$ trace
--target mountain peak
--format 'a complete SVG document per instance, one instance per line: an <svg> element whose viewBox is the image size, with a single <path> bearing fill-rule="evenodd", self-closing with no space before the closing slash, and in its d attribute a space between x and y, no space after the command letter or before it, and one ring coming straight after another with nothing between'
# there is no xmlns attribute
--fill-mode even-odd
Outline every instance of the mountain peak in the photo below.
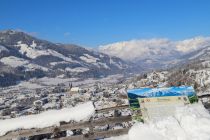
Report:
<svg viewBox="0 0 210 140"><path fill-rule="evenodd" d="M13 30L10 29L6 30L0 31L0 43L3 45L8 46L12 46L17 45L17 43L21 41L23 43L29 45L33 43L33 41L36 41L37 43L44 42L42 41L41 40L34 37L25 32L17 30Z"/></svg>

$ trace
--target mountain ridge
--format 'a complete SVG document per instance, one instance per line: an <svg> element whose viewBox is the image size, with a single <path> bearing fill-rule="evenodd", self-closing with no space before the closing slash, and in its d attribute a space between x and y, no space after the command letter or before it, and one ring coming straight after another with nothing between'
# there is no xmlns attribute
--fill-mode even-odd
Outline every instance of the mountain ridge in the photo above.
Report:
<svg viewBox="0 0 210 140"><path fill-rule="evenodd" d="M0 31L0 65L5 68L10 69L13 71L16 71L16 76L18 80L13 80L15 81L29 79L35 77L40 77L47 76L54 77L62 74L66 77L76 77L85 78L106 76L111 74L122 73L128 67L127 63L119 58L101 53L93 51L88 50L77 45L72 45L53 43L45 40L37 39L37 38L22 32L12 30ZM6 79L5 74L9 74L11 72L4 71L0 71L1 76L0 79Z"/></svg>
<svg viewBox="0 0 210 140"><path fill-rule="evenodd" d="M142 67L143 68L147 70L160 69L172 67L174 65L179 64L181 60L182 61L188 60L188 55L195 53L201 49L205 48L205 47L210 45L210 37L204 37L200 36L196 37L179 41L174 41L164 38L160 38L144 39L125 41L99 46L98 50L103 53L116 56L128 62L132 61L134 63L137 65L141 65Z"/></svg>

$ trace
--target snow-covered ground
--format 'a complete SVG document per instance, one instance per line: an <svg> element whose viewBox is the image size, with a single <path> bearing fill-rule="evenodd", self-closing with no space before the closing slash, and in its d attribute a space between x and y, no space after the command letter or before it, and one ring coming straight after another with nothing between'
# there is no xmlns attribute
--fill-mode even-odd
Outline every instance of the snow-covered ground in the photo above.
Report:
<svg viewBox="0 0 210 140"><path fill-rule="evenodd" d="M10 57L5 57L0 60L2 63L9 65L12 67L16 67L24 65L30 62L28 62L28 61L21 58L19 58L12 56L8 56Z"/></svg>
<svg viewBox="0 0 210 140"><path fill-rule="evenodd" d="M201 103L195 103L197 104L188 105L184 107L180 107L176 109L176 115L165 118L161 118L158 120L153 120L147 123L136 123L130 130L128 135L121 136L119 137L110 138L107 140L119 140L117 139L126 140L140 140L138 139L147 140L210 140L210 116L209 112L205 109Z"/></svg>
<svg viewBox="0 0 210 140"><path fill-rule="evenodd" d="M102 83L111 84L111 85L118 82L119 79L123 77L124 76L119 74L117 75L111 75L107 77L99 79L90 78L86 79L72 78L64 78L63 75L61 75L57 77L52 78L46 77L36 79L36 78L28 80L29 81L22 81L16 85L14 86L10 86L5 88L0 88L0 94L6 94L15 90L21 92L26 89L31 90L48 88L51 87L56 86L59 84L64 84L68 86L70 82L71 84L72 82L73 86L89 86L93 85L98 82Z"/></svg>
<svg viewBox="0 0 210 140"><path fill-rule="evenodd" d="M65 71L74 72L81 73L79 72L84 72L90 70L88 68L82 67L71 68L67 67L66 69L65 67Z"/></svg>
<svg viewBox="0 0 210 140"><path fill-rule="evenodd" d="M100 60L99 59L87 54L84 54L84 56L81 56L80 59L88 63L96 63L98 61L96 60Z"/></svg>
<svg viewBox="0 0 210 140"><path fill-rule="evenodd" d="M23 66L27 69L26 70L32 71L30 70L40 69L44 71L48 71L48 68L41 66L40 66L36 64L30 63L29 61L22 58L19 58L14 56L10 56L8 57L2 57L4 58L0 59L0 63L1 62L12 67L16 67Z"/></svg>
<svg viewBox="0 0 210 140"><path fill-rule="evenodd" d="M86 102L88 103L81 104L73 108L64 108L60 110L53 110L47 111L37 115L33 115L25 116L17 118L2 120L0 120L0 136L1 136L7 133L7 132L19 129L41 128L52 126L58 126L59 124L59 122L63 121L68 122L72 120L77 121L77 122L80 121L88 120L94 113L94 107L92 102Z"/></svg>
<svg viewBox="0 0 210 140"><path fill-rule="evenodd" d="M60 53L58 53L58 52L51 49L47 49L47 50L42 49L41 50L42 46L37 46L37 45L34 40L33 42L30 46L26 44L22 43L22 41L19 41L17 45L16 46L17 48L18 46L20 50L18 51L22 54L24 54L28 57L33 59L43 55L48 55L55 56L61 58L66 61L69 62L76 62L77 64L77 61L72 60L71 57L67 57Z"/></svg>
<svg viewBox="0 0 210 140"><path fill-rule="evenodd" d="M48 86L57 85L63 83L63 84L67 83L68 85L68 83L78 79L74 78L66 78L54 77L56 78L42 77L44 78L34 79L33 81L39 84Z"/></svg>

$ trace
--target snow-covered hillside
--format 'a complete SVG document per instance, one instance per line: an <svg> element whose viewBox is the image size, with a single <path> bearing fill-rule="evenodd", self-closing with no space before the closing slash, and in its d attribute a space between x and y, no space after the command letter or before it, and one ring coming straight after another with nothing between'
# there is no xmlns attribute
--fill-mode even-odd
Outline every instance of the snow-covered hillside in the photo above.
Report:
<svg viewBox="0 0 210 140"><path fill-rule="evenodd" d="M18 67L25 67L25 70L28 71L32 71L36 69L39 69L44 71L48 71L48 68L35 64L31 63L27 60L22 58L19 58L14 56L10 56L8 57L2 57L4 58L0 59L0 62L5 63L3 64L8 65L15 68Z"/></svg>
<svg viewBox="0 0 210 140"><path fill-rule="evenodd" d="M2 67L9 67L14 71L15 71L14 75L16 75L15 79L29 79L33 77L41 77L45 76L54 77L63 74L67 77L81 77L85 78L106 76L111 74L115 74L125 71L123 70L129 66L125 62L118 58L101 53L90 50L74 45L57 44L35 38L25 33L12 30L9 30L0 32L0 66L2 63ZM0 69L0 74L3 74L1 70ZM4 75L2 75L3 79L5 79ZM1 80L1 75L0 79Z"/></svg>

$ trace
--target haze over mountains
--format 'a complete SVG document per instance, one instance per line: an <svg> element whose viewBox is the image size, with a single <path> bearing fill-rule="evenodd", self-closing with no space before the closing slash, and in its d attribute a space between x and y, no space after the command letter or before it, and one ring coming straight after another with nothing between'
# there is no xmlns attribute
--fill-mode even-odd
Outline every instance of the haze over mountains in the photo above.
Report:
<svg viewBox="0 0 210 140"><path fill-rule="evenodd" d="M149 69L158 68L164 68L180 62L180 61L183 60L184 55L186 59L187 54L191 53L198 50L210 45L210 37L196 37L194 38L188 39L180 41L172 41L168 39L164 38L145 39L126 41L110 44L99 46L99 51L110 55L116 56L126 61L129 61L135 63L143 68Z"/></svg>

